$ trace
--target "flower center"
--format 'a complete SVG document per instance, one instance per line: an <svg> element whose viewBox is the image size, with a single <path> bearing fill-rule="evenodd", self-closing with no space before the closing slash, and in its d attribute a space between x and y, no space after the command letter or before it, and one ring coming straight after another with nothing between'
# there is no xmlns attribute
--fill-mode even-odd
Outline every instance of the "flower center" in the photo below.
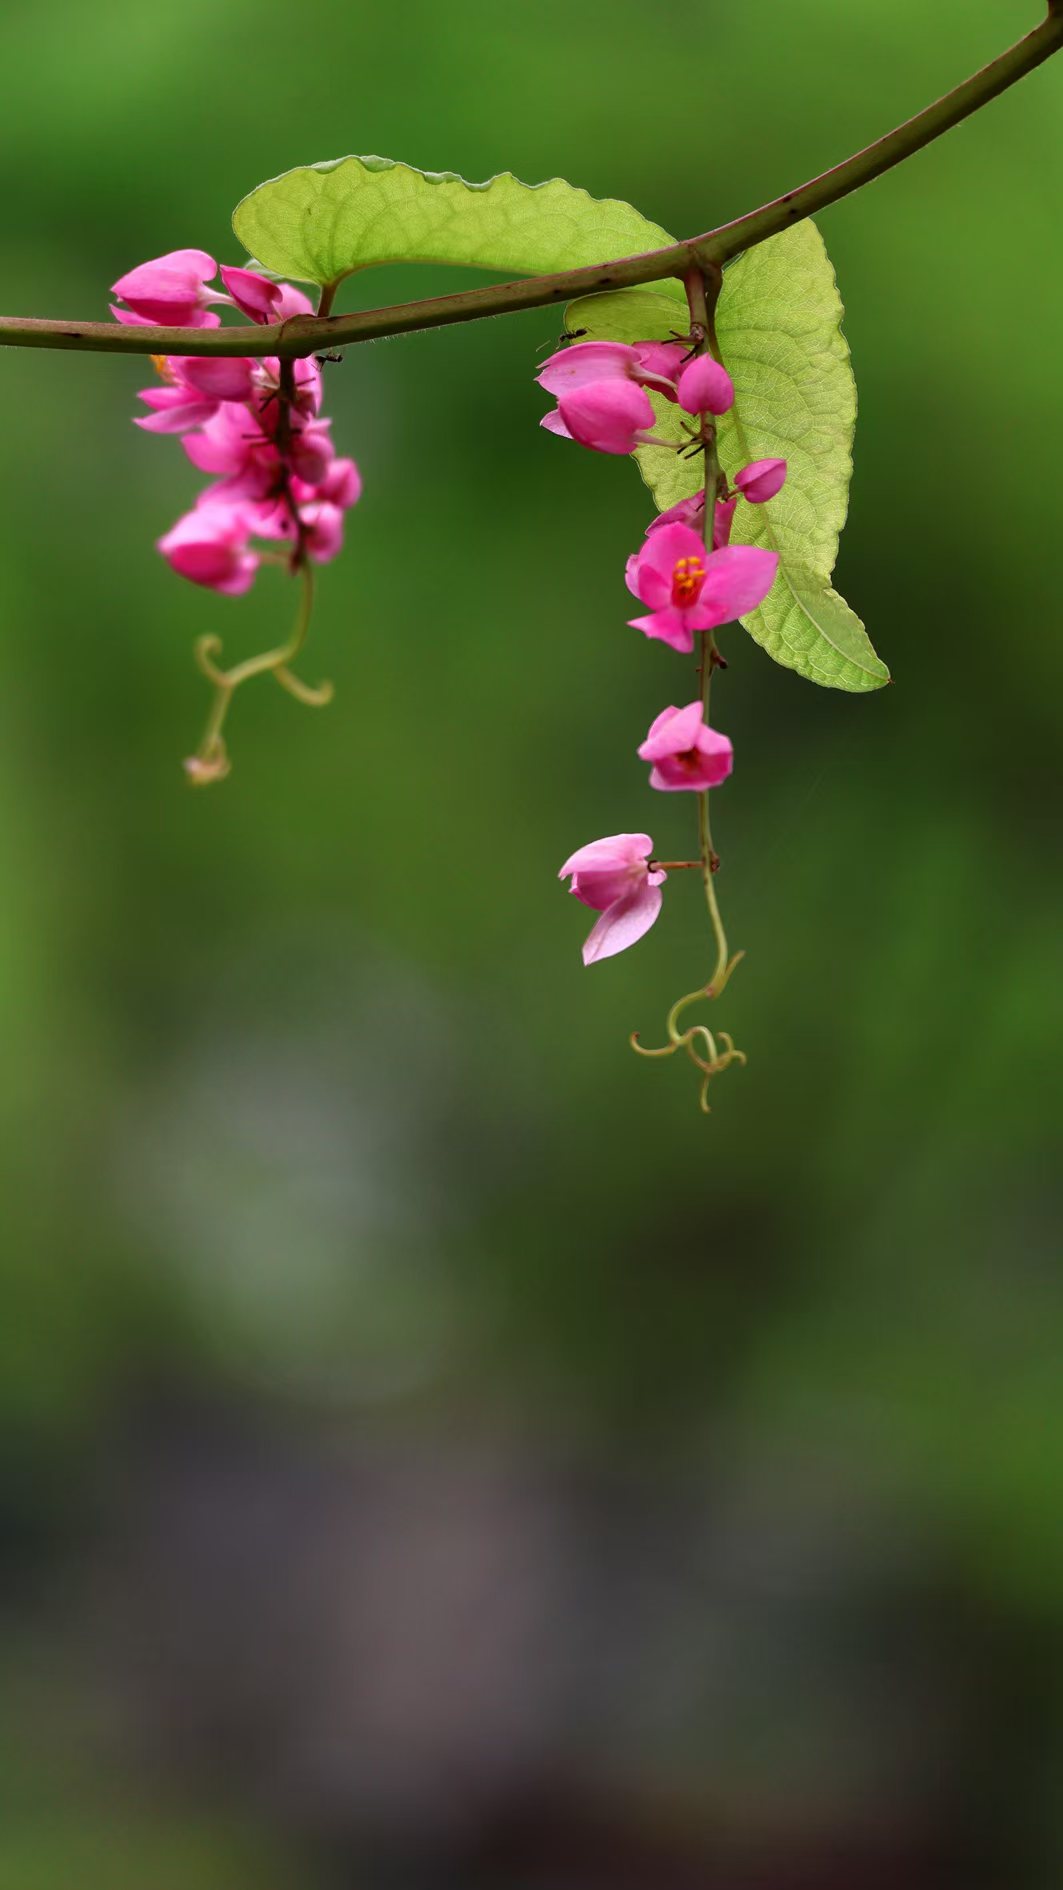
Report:
<svg viewBox="0 0 1063 1890"><path fill-rule="evenodd" d="M679 559L674 566L672 584L672 592L673 604L680 607L692 604L696 601L706 574L704 563L699 556Z"/></svg>

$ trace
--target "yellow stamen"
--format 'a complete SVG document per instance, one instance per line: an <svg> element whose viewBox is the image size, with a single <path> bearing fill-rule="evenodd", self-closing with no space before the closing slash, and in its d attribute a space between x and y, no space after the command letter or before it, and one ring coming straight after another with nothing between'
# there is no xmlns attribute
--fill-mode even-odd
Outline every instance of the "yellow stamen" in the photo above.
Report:
<svg viewBox="0 0 1063 1890"><path fill-rule="evenodd" d="M673 571L672 592L674 605L681 606L690 604L696 601L706 574L704 563L699 556L678 559Z"/></svg>

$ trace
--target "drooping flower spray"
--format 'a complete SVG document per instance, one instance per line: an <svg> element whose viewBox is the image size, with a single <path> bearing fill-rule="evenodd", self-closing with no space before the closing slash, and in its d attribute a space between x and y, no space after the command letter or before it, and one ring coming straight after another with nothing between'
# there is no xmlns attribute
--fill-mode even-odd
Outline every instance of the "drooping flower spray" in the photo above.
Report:
<svg viewBox="0 0 1063 1890"><path fill-rule="evenodd" d="M201 471L214 476L193 507L157 543L174 572L226 596L242 595L251 587L261 564L278 565L299 582L299 598L292 633L285 643L226 670L217 666L222 647L217 636L202 636L195 646L196 663L213 688L213 701L199 750L184 763L190 782L202 786L225 777L231 767L223 729L235 690L256 675L271 674L290 696L308 706L323 706L332 699L331 684L309 685L292 671L307 636L314 598L313 565L330 561L342 547L344 514L360 497L361 481L354 460L334 456L329 421L320 417L322 375L316 359L152 357L161 383L139 394L150 411L135 423L148 432L182 435L187 458ZM221 266L222 291L207 286L219 273L215 260L203 251L181 249L138 266L112 286L121 302L111 311L122 324L170 323L203 328L219 326L218 306L237 310L255 323L270 323L313 312L311 301L297 289L247 269Z"/></svg>
<svg viewBox="0 0 1063 1890"><path fill-rule="evenodd" d="M663 884L669 871L696 870L702 881L716 958L708 982L678 999L667 1016L665 1044L646 1048L633 1032L630 1044L642 1057L666 1058L684 1050L701 1075L700 1105L707 1113L710 1081L734 1062L746 1062L728 1032L683 1020L690 1005L720 996L742 954L730 952L715 887L719 861L712 835L708 795L732 773L733 744L709 722L714 671L727 667L716 643L716 631L761 605L776 578L777 554L728 542L738 501L761 503L777 495L786 477L786 461L771 458L736 470L730 482L719 459L716 421L734 405L734 386L721 358L713 320L721 273L695 268L685 278L690 318L689 334L672 342L576 343L550 357L537 378L559 403L542 423L549 430L605 453L629 453L644 444L703 457L703 491L652 520L640 549L628 562L625 582L648 613L629 620L632 626L681 655L697 654L697 695L683 707L671 704L656 716L637 754L652 766L648 784L657 791L694 793L697 807L697 858L661 861L647 834L618 834L580 848L560 870L576 897L601 914L582 948L585 964L595 963L637 942L661 912ZM656 436L649 387L691 416L680 446Z"/></svg>

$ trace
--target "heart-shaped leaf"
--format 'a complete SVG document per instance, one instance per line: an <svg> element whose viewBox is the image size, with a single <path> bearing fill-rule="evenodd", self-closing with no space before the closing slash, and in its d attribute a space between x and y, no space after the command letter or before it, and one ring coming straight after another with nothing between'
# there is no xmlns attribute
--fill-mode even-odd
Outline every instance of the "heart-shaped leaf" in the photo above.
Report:
<svg viewBox="0 0 1063 1890"><path fill-rule="evenodd" d="M599 200L559 178L528 186L506 172L482 184L471 184L453 173L428 173L386 158L352 156L292 170L259 186L239 203L233 215L234 232L252 257L273 274L328 286L371 265L399 262L458 264L514 275L552 273L663 247L672 241L667 232L618 199ZM667 299L683 298L680 287L665 284Z"/></svg>

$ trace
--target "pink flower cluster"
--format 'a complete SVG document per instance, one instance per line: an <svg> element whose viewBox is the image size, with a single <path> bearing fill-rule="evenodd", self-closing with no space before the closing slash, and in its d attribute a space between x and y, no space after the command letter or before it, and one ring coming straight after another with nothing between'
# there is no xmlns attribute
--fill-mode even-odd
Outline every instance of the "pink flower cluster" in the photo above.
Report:
<svg viewBox="0 0 1063 1890"><path fill-rule="evenodd" d="M341 550L344 512L360 497L361 480L353 459L335 457L328 420L320 418L321 372L313 358L294 361L287 384L279 357L155 357L162 384L140 392L149 413L135 420L145 431L182 435L184 450L195 467L214 477L195 505L157 544L173 569L190 580L231 596L245 592L252 584L262 555L250 541L287 541L294 565L307 557L325 563ZM177 250L134 268L112 286L121 302L111 310L119 322L211 328L219 325L218 307L232 307L256 323L270 323L313 312L309 299L299 290L244 268L221 266L203 250ZM208 287L220 272L223 290Z"/></svg>
<svg viewBox="0 0 1063 1890"><path fill-rule="evenodd" d="M740 469L716 501L709 549L706 542L704 493L682 501L651 521L641 549L628 560L625 582L648 613L628 621L645 635L687 655L696 639L759 607L775 580L777 554L728 542L739 499L761 504L782 490L787 462L768 458ZM684 341L627 343L579 342L552 355L536 378L558 403L541 424L549 430L600 452L626 454L643 445L677 448L656 435L650 390L696 418L728 413L736 397L730 375L710 353L691 353ZM575 897L600 914L582 949L585 965L613 955L642 938L660 913L665 872L653 859L653 840L646 834L618 834L591 843L575 852L560 870ZM734 764L731 740L707 725L700 698L681 707L670 705L655 718L637 754L651 765L650 786L656 790L705 792L725 781Z"/></svg>

